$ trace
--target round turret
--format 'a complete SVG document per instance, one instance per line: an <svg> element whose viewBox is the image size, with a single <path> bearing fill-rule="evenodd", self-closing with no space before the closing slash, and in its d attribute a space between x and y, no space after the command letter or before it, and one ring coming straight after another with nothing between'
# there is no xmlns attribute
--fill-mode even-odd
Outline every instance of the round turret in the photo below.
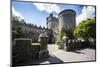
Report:
<svg viewBox="0 0 100 67"><path fill-rule="evenodd" d="M68 9L67 10L63 10L63 11L59 13L58 17L59 19L59 30L63 29L61 28L63 27L68 30L72 30L72 31L75 29L76 25L76 12L74 10Z"/></svg>

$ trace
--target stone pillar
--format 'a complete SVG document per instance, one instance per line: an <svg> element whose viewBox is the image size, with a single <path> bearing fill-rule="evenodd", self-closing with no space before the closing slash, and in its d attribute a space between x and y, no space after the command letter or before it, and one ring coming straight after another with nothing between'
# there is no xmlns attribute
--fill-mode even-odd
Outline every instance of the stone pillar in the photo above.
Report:
<svg viewBox="0 0 100 67"><path fill-rule="evenodd" d="M81 40L77 40L78 48L82 47L81 46Z"/></svg>
<svg viewBox="0 0 100 67"><path fill-rule="evenodd" d="M67 51L70 51L72 48L72 40L68 40L68 44Z"/></svg>
<svg viewBox="0 0 100 67"><path fill-rule="evenodd" d="M74 38L72 41L72 50L76 48L77 48L76 40Z"/></svg>
<svg viewBox="0 0 100 67"><path fill-rule="evenodd" d="M42 59L44 59L48 57L49 55L49 51L47 50L48 38L47 34L44 32L40 34L39 39L40 46L39 57L37 58Z"/></svg>
<svg viewBox="0 0 100 67"><path fill-rule="evenodd" d="M68 48L68 37L64 36L63 37L63 48L66 52Z"/></svg>

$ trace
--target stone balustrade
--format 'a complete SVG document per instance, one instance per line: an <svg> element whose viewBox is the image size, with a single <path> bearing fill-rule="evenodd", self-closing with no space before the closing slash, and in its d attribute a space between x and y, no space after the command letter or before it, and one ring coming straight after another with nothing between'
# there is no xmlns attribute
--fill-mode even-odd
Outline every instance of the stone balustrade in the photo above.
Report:
<svg viewBox="0 0 100 67"><path fill-rule="evenodd" d="M89 47L89 44L91 48L91 45L94 46L96 42L94 40L94 42L83 40L72 39L64 38L63 41L63 49L66 51L68 51L76 49L85 48Z"/></svg>

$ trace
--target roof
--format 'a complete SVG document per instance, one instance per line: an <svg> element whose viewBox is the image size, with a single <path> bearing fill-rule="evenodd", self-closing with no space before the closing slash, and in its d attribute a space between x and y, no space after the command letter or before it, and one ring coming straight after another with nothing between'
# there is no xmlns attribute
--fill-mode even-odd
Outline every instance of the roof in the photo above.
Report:
<svg viewBox="0 0 100 67"><path fill-rule="evenodd" d="M68 9L61 11L58 16L64 12L70 11L75 13L75 14L77 13L73 10L71 9Z"/></svg>
<svg viewBox="0 0 100 67"><path fill-rule="evenodd" d="M44 32L40 34L39 37L48 37L46 33Z"/></svg>

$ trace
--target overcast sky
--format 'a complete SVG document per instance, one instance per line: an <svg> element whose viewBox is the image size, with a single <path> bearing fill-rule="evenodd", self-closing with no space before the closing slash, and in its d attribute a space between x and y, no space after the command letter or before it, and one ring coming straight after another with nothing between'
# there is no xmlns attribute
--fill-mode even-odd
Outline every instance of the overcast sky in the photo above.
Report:
<svg viewBox="0 0 100 67"><path fill-rule="evenodd" d="M52 13L55 15L53 16L58 16L59 12L61 12L63 10L67 9L71 9L75 11L76 13L76 23L78 26L79 22L80 22L87 19L87 18L91 18L95 17L95 7L91 6L86 6L88 7L80 5L76 5L62 4L55 4L45 3L41 3L27 2L23 2L13 1L12 4L12 14L16 16L19 16L27 22L25 23L29 23L36 24L38 26L42 25L41 26L43 27L44 25L46 28L46 17L49 16L50 13Z"/></svg>

